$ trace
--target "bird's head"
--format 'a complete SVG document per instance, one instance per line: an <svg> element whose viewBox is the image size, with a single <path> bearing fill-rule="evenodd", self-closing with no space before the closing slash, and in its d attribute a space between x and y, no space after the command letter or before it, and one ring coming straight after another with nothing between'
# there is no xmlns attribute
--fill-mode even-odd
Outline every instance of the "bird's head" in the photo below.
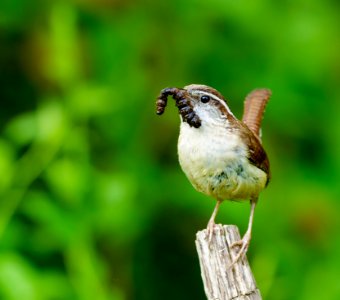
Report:
<svg viewBox="0 0 340 300"><path fill-rule="evenodd" d="M214 120L226 119L230 116L233 116L222 94L213 88L205 85L196 84L192 84L181 88L167 88L162 90L157 102L157 114L163 114L167 101L167 96L171 95L176 101L176 105L179 109L182 121L187 123L192 127L198 128L205 122L210 122Z"/></svg>

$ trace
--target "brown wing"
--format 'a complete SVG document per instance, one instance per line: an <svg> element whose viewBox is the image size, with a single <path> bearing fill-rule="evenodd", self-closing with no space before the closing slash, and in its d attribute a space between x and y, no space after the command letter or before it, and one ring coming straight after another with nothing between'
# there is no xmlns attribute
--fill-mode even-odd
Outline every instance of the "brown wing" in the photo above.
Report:
<svg viewBox="0 0 340 300"><path fill-rule="evenodd" d="M242 120L255 135L260 138L260 133L261 123L266 105L271 95L271 91L268 89L256 89L249 93L245 99L244 108L244 112Z"/></svg>
<svg viewBox="0 0 340 300"><path fill-rule="evenodd" d="M248 152L249 154L248 159L250 163L262 170L267 174L267 183L265 184L268 184L271 176L270 171L270 167L269 160L266 153L261 144L261 142L258 137L254 135L246 125L239 121L240 127L240 132L241 136L244 141L248 146Z"/></svg>

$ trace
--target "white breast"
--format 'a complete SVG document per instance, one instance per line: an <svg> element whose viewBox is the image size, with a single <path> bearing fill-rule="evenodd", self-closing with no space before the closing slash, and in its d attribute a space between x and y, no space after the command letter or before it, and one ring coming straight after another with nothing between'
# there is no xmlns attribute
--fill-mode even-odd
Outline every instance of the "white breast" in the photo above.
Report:
<svg viewBox="0 0 340 300"><path fill-rule="evenodd" d="M192 128L186 122L181 122L180 132L178 144L178 152L180 164L184 172L194 187L201 192L219 199L248 199L252 197L256 197L265 186L267 175L261 170L250 164L247 158L247 150L237 134L233 133L228 127L227 120L222 120L216 121L216 119L211 122L204 122L200 128Z"/></svg>

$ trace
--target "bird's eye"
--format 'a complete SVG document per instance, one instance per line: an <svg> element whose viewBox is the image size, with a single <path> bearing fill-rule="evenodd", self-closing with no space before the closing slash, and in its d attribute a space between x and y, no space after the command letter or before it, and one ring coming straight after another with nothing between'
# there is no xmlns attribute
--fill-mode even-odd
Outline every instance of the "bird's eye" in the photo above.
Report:
<svg viewBox="0 0 340 300"><path fill-rule="evenodd" d="M202 95L201 98L200 97L202 103L206 103L209 102L210 98L210 97L206 95Z"/></svg>

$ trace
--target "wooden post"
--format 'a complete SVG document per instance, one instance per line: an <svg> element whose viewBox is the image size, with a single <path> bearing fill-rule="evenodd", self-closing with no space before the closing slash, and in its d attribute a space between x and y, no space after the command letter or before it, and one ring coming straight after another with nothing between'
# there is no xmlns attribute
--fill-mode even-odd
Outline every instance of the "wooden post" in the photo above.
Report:
<svg viewBox="0 0 340 300"><path fill-rule="evenodd" d="M231 267L230 266L233 260L237 255L238 247L230 248L231 243L241 240L238 228L234 225L225 225L217 224L214 228L214 233L210 242L208 240L207 229L197 232L195 241L200 263L201 273L204 285L204 289L208 300L260 300L262 299L249 265L247 258L245 257L237 262Z"/></svg>

